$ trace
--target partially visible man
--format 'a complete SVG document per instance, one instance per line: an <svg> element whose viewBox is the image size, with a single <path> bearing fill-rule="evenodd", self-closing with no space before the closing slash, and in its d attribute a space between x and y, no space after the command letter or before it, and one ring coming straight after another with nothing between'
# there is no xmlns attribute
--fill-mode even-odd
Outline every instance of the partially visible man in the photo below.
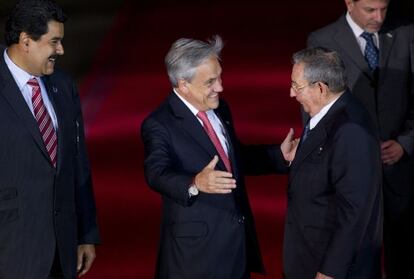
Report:
<svg viewBox="0 0 414 279"><path fill-rule="evenodd" d="M221 78L222 69L219 62L220 53L223 45L220 37L216 36L212 41L207 42L191 39L179 39L172 46L165 60L168 73L173 90L164 103L145 119L140 130L145 148L145 176L150 187L161 194L163 203L163 217L161 227L161 237L155 278L181 279L186 278L245 279L250 277L250 272L264 272L252 215L244 183L244 174L261 174L287 170L285 160L292 161L297 141L293 140L293 130L290 131L282 146L285 156L283 157L280 147L275 145L263 146L241 146L235 133L229 107L219 96L223 90Z"/></svg>
<svg viewBox="0 0 414 279"><path fill-rule="evenodd" d="M64 53L62 42L66 17L61 9L53 0L25 0L17 2L6 21L5 40L7 48L1 48L0 73L0 165L0 279L57 278L75 278L86 273L89 269L95 257L94 244L99 242L95 208L89 165L87 158L81 110L78 93L73 81L66 75L55 69L56 58Z"/></svg>
<svg viewBox="0 0 414 279"><path fill-rule="evenodd" d="M354 279L358 278L377 279L381 276L380 258L381 254L382 228L381 184L381 163L379 146L375 128L367 112L356 98L346 88L346 75L343 63L336 52L322 48L312 48L299 51L293 55L292 83L290 93L302 106L304 111L310 115L310 119L306 126L290 169L288 192L288 205L285 228L284 249L284 271L287 279Z"/></svg>
<svg viewBox="0 0 414 279"><path fill-rule="evenodd" d="M384 23L389 2L388 0L344 0L347 7L347 13L335 22L310 34L308 41L308 46L320 46L330 48L339 52L345 64L348 78L348 86L353 94L361 101L370 114L377 127L380 136L383 167L384 215L384 235L385 269L387 279L402 278L412 273L412 259L414 259L413 223L414 217L414 70L414 29L412 24L399 24L389 21Z"/></svg>

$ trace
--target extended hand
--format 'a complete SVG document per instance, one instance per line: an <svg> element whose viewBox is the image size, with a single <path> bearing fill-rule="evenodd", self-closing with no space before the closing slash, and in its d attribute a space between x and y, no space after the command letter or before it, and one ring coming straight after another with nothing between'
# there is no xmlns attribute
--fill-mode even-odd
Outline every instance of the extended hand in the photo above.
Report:
<svg viewBox="0 0 414 279"><path fill-rule="evenodd" d="M224 194L231 193L232 189L236 188L236 180L232 178L232 173L223 171L217 171L214 169L219 159L216 154L213 159L201 172L196 175L194 182L199 191L209 193L213 193Z"/></svg>
<svg viewBox="0 0 414 279"><path fill-rule="evenodd" d="M331 277L323 274L319 272L318 272L315 278L316 279L334 279L334 277Z"/></svg>
<svg viewBox="0 0 414 279"><path fill-rule="evenodd" d="M84 244L78 246L77 257L77 267L78 277L82 276L88 272L88 271L91 267L93 262L96 257L95 250L95 246L91 244Z"/></svg>
<svg viewBox="0 0 414 279"><path fill-rule="evenodd" d="M403 148L397 141L393 140L389 140L384 142L381 144L381 152L382 160L384 164L392 165L400 160L404 153L404 149Z"/></svg>
<svg viewBox="0 0 414 279"><path fill-rule="evenodd" d="M294 140L294 131L291 127L286 137L282 143L280 147L283 154L285 160L290 162L294 159L299 142L299 138L295 138Z"/></svg>

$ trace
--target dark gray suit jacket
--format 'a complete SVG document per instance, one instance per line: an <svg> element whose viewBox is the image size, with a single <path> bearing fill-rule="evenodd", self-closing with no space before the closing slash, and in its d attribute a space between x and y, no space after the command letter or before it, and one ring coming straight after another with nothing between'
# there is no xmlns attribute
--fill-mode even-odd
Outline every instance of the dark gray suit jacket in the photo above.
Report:
<svg viewBox="0 0 414 279"><path fill-rule="evenodd" d="M378 141L374 127L368 114L356 98L347 92L340 97L316 126L309 133L305 142L301 143L291 166L288 190L288 205L285 228L284 247L284 271L287 279L314 279L318 271L338 279L380 279L380 261L382 237L381 180L381 164Z"/></svg>
<svg viewBox="0 0 414 279"><path fill-rule="evenodd" d="M245 271L264 271L256 235L253 219L244 183L244 174L274 173L276 170L287 171L279 148L275 146L254 146L244 147L239 144L235 134L229 108L221 99L219 108L214 111L223 123L229 145L233 174L237 182L237 189L231 194L214 194L200 193L196 198L189 199L188 188L196 174L200 172L212 159L217 153L214 146L202 126L193 114L175 94L171 93L165 102L144 120L141 129L141 134L145 148L145 176L150 187L161 194L163 203L163 214L161 228L161 236L155 277L160 279L207 278L223 279L241 278ZM216 167L217 171L226 169L221 159Z"/></svg>
<svg viewBox="0 0 414 279"><path fill-rule="evenodd" d="M379 71L378 76L374 76L370 71L355 37L344 15L335 22L310 34L308 40L308 46L323 46L338 51L345 64L349 87L351 91L363 104L376 124L382 141L393 139L398 141L403 147L406 153L402 160L391 166L384 166L385 178L394 192L400 195L412 195L414 182L414 57L414 28L411 24L405 25L385 25L379 33L380 52Z"/></svg>
<svg viewBox="0 0 414 279"><path fill-rule="evenodd" d="M99 242L95 209L89 165L86 154L82 119L78 93L71 79L57 70L53 75L42 77L58 120L58 138L57 169L51 163L36 122L26 103L3 58L4 49L0 48L0 200L0 279L18 279L47 278L50 271L56 248L58 249L65 278L76 278L76 249L78 244Z"/></svg>

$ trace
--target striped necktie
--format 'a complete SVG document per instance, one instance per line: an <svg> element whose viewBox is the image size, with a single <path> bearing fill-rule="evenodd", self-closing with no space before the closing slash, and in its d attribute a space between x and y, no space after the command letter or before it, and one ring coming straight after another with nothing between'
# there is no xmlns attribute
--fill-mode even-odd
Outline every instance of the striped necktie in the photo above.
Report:
<svg viewBox="0 0 414 279"><path fill-rule="evenodd" d="M34 77L26 83L32 87L32 102L34 114L47 151L50 157L50 159L54 167L56 167L57 157L57 135L55 130L50 116L45 106L42 98L41 91L38 81Z"/></svg>

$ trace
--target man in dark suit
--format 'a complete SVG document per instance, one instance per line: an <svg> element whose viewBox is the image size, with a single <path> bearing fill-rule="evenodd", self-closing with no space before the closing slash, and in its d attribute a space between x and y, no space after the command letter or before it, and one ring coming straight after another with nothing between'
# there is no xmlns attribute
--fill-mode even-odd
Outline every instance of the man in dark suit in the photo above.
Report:
<svg viewBox="0 0 414 279"><path fill-rule="evenodd" d="M352 279L356 278L377 279L381 277L380 262L382 233L381 182L381 167L380 152L375 128L367 112L356 98L346 90L346 79L344 65L336 52L322 48L314 48L301 51L293 55L292 83L290 93L302 106L304 111L311 117L307 124L290 170L288 192L288 207L285 226L284 249L284 271L287 279Z"/></svg>
<svg viewBox="0 0 414 279"><path fill-rule="evenodd" d="M229 108L219 96L223 89L221 79L222 70L219 61L219 57L222 47L222 40L218 36L208 43L191 39L179 39L172 46L165 60L173 90L164 103L145 119L140 130L145 148L145 176L150 187L161 194L163 203L163 216L161 228L161 237L155 278L186 279L196 278L233 279L250 278L250 271L260 272L264 271L256 235L253 218L244 184L244 173L256 174L286 171L286 165L279 146L241 146L236 137ZM293 131L291 130L281 147L284 151L286 160L291 161L297 141L292 140Z"/></svg>
<svg viewBox="0 0 414 279"><path fill-rule="evenodd" d="M78 93L73 82L67 75L54 69L56 58L64 53L62 42L64 31L64 23L66 18L61 9L55 2L47 0L32 1L27 0L18 2L11 12L6 23L5 39L8 49L1 48L0 71L0 165L0 279L11 279L75 278L86 273L90 267L95 257L94 244L99 242L90 170L87 158L80 103Z"/></svg>
<svg viewBox="0 0 414 279"><path fill-rule="evenodd" d="M380 144L383 164L384 220L384 235L385 269L388 278L402 278L408 274L412 273L412 260L414 256L413 226L414 214L413 206L414 200L414 80L414 29L412 24L396 24L390 21L384 23L388 4L388 0L345 0L348 12L335 22L310 34L308 41L308 46L321 46L333 49L339 52L345 64L348 78L348 86L353 94L358 98L369 112L375 124L381 140Z"/></svg>

